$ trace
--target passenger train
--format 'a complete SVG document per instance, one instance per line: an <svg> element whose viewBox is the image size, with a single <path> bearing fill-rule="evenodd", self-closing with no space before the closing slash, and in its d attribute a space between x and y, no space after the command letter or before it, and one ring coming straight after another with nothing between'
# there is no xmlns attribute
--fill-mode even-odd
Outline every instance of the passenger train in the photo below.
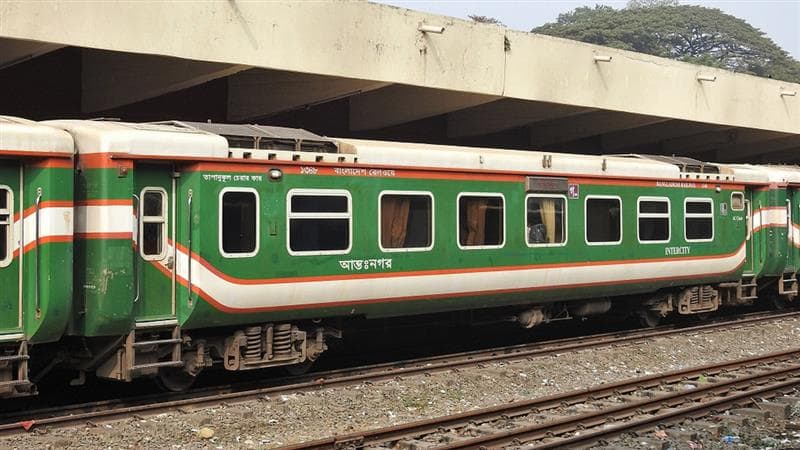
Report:
<svg viewBox="0 0 800 450"><path fill-rule="evenodd" d="M724 307L750 304L758 297L789 302L797 295L797 270L800 265L800 168L702 163L688 158L640 155L596 156L325 138L303 130L262 126L180 122L140 123L74 120L36 122L2 116L0 132L0 398L35 394L37 380L56 367L76 371L78 383L88 374L120 381L157 376L168 389L182 390L210 365L238 371L280 366L303 370L326 349L328 340L347 332L351 318L394 317L463 310L485 317L511 317L526 328L560 318L605 314L613 307L634 314L650 325L667 316L702 314Z"/></svg>

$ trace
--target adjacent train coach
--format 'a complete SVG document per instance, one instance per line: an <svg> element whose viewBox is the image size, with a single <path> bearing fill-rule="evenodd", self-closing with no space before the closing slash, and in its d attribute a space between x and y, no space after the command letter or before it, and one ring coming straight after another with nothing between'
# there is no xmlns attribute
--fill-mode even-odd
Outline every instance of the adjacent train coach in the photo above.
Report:
<svg viewBox="0 0 800 450"><path fill-rule="evenodd" d="M68 133L18 118L0 116L0 397L11 397L29 394L36 390L29 377L29 354L32 346L60 340L65 329L72 302L72 288L73 192L72 171L73 141Z"/></svg>
<svg viewBox="0 0 800 450"><path fill-rule="evenodd" d="M65 120L35 123L14 119L0 121L0 282L15 289L0 292L0 397L34 391L31 382L56 366L77 371L79 384L87 373L120 381L156 376L167 389L183 390L207 367L218 364L229 372L279 366L304 371L327 347L327 340L353 328L356 320L470 310L481 320L513 320L528 328L549 321L609 313L632 314L651 326L668 315L706 314L725 306L749 304L759 296L786 302L797 295L797 271L800 260L800 168L709 164L687 158L639 155L591 156L324 138L302 130L262 126L177 122L147 123Z"/></svg>

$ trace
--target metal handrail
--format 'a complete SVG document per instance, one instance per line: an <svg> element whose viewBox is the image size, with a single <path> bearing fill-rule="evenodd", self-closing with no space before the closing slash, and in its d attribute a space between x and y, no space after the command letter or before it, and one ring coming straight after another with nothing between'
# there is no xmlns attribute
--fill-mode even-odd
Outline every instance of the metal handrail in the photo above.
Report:
<svg viewBox="0 0 800 450"><path fill-rule="evenodd" d="M135 204L133 211L133 215L135 220L135 228L132 232L132 240L135 235L135 245L133 249L133 264L132 271L134 279L135 291L135 296L132 303L137 303L140 298L140 277L138 272L139 264L138 260L139 254L139 248L141 245L141 227L139 222L140 218L139 215L140 199L136 194L132 194Z"/></svg>
<svg viewBox="0 0 800 450"><path fill-rule="evenodd" d="M192 201L193 191L189 188L188 194L187 207L188 205L187 250L187 275L188 297L188 303L192 304L192 262L191 264L192 256Z"/></svg>
<svg viewBox="0 0 800 450"><path fill-rule="evenodd" d="M35 260L34 283L35 305L35 310L37 318L41 316L40 299L40 281L39 283L40 275L40 205L42 197L42 187L37 187L37 196L35 202L35 207L36 211L35 216L35 238L36 256Z"/></svg>

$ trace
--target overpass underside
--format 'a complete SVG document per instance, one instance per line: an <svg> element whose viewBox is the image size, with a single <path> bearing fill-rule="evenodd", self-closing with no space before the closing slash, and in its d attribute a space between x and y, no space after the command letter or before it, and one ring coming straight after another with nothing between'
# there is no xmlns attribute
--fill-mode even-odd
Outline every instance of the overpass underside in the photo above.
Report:
<svg viewBox="0 0 800 450"><path fill-rule="evenodd" d="M98 3L11 2L0 0L0 113L36 119L112 117L135 122L172 119L295 126L331 136L588 153L645 153L682 155L710 161L800 162L800 85L736 74L648 56L361 2L344 2L283 5L270 3L204 2L191 11L183 10L189 2L162 3L150 8L155 20L127 1L112 8ZM442 35L418 30L425 24L445 27Z"/></svg>

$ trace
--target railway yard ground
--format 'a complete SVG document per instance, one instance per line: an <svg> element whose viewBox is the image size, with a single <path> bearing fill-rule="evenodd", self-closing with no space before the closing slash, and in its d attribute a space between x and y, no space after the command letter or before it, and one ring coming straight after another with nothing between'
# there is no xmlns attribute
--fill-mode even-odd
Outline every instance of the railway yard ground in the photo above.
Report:
<svg viewBox="0 0 800 450"><path fill-rule="evenodd" d="M463 364L450 369L422 370L354 383L320 383L319 387L288 392L268 392L256 397L218 402L202 407L189 404L152 413L132 413L119 420L86 420L73 427L34 426L28 433L12 433L0 437L0 448L18 449L71 448L116 449L120 448L229 449L274 448L358 432L546 397L636 379L645 379L659 374L800 349L800 315L790 315L763 321L703 330L688 329L680 333L665 334L586 348L544 352L514 359L486 360L473 364ZM664 429L651 428L607 442L607 448L783 448L800 447L800 394L785 390L789 396L777 396L783 406L765 405L760 395L753 394L748 405L735 415L724 409L697 422L672 425ZM557 417L589 411L593 400L562 407L551 415ZM406 440L395 444L396 448L421 449L439 446L427 441ZM689 378L676 384L678 390L700 389L699 384ZM549 420L544 409L538 420ZM600 402L620 402L613 396ZM473 423L477 433L483 425ZM800 364L796 359L785 364Z"/></svg>

